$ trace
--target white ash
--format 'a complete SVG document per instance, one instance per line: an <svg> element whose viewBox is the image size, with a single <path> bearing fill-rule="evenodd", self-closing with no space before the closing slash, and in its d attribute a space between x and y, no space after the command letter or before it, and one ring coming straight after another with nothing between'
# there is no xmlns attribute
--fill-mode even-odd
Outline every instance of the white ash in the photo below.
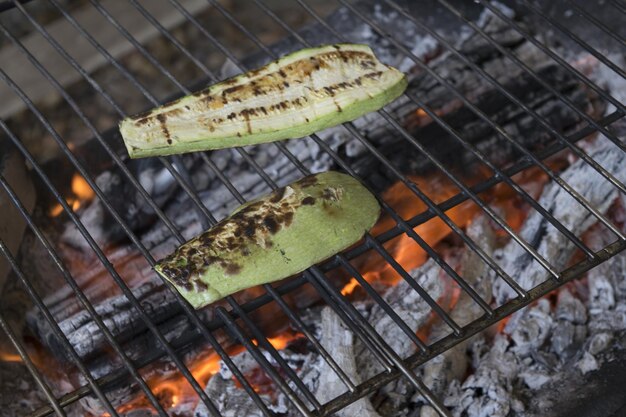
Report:
<svg viewBox="0 0 626 417"><path fill-rule="evenodd" d="M412 331L416 331L424 324L431 314L432 310L428 304L406 281L402 280L395 286L390 288L382 297L405 322ZM400 357L404 358L415 352L416 346L386 312L376 303L372 308L368 320L382 337ZM441 276L446 273L431 259L420 267L410 271L411 277L436 301L442 296L443 288ZM357 365L361 377L367 379L383 371L383 367L361 341L357 339L356 343Z"/></svg>
<svg viewBox="0 0 626 417"><path fill-rule="evenodd" d="M626 322L621 319L621 312L626 311L626 292L617 293L615 287L623 284L626 271L626 254L621 253L588 272L587 279L589 298L586 302L566 287L560 290L554 308L546 297L510 317L503 333L496 333L492 343L484 334L468 346L468 354L476 371L464 381L454 380L450 385L443 403L452 409L453 416L506 416L510 413L521 416L538 415L536 410L546 408L532 403L533 396L547 387L562 384L561 377L567 373L573 373L568 379L576 378L598 369L607 357L606 353L612 345L616 335L626 329ZM606 229L594 228L592 235L586 238L601 244L608 244L614 240L614 235ZM611 214L620 211L612 210Z"/></svg>
<svg viewBox="0 0 626 417"><path fill-rule="evenodd" d="M322 329L321 342L332 354L333 358L354 384L361 383L361 378L359 374L355 354L354 335L336 313L327 307L322 310L321 317L321 325ZM324 360L321 365L318 388L315 394L317 399L323 404L335 398L340 394L347 391L347 388L338 376ZM367 417L379 417L368 398L362 398L335 413L340 417L362 416Z"/></svg>
<svg viewBox="0 0 626 417"><path fill-rule="evenodd" d="M411 53L421 60L432 55L434 55L440 46L437 40L429 34L423 35L425 36L416 35L416 40L414 41L414 45L411 49ZM416 65L411 57L407 57L402 60L398 66L399 71L408 72Z"/></svg>
<svg viewBox="0 0 626 417"><path fill-rule="evenodd" d="M421 367L422 377L424 383L436 396L444 395L451 381L459 380L467 373L469 359L466 354L466 349L473 339L468 339L429 361ZM460 263L460 275L488 304L491 299L491 284L488 267L473 250L466 248ZM475 241L477 245L483 249L487 255L491 256L495 248L495 234L486 217L481 216L474 220L467 230L468 237ZM468 294L463 291L449 316L459 325L463 326L482 316L484 312ZM430 336L431 340L437 340L451 333L449 326L441 321L434 325ZM420 417L436 416L436 411L426 404L420 411ZM416 403L424 403L420 397L416 396L412 401Z"/></svg>
<svg viewBox="0 0 626 417"><path fill-rule="evenodd" d="M506 417L511 411L520 412L524 409L523 404L511 394L513 388L512 383L519 374L520 366L520 359L514 353L509 350L509 342L505 336L499 334L495 338L491 347L479 360L479 364L476 370L462 384L456 380L449 385L448 394L444 400L445 406L452 407L454 416L499 417Z"/></svg>
<svg viewBox="0 0 626 417"><path fill-rule="evenodd" d="M205 391L222 416L227 417L237 417L241 416L254 417L263 417L262 411L254 402L248 394L242 389L237 387L232 379L225 379L219 374L210 379ZM212 415L204 403L200 401L193 414L194 417L208 417ZM265 402L269 402L269 398L263 395L259 395Z"/></svg>
<svg viewBox="0 0 626 417"><path fill-rule="evenodd" d="M519 233L520 237L533 246L539 254L558 270L562 270L573 254L576 247L566 236L559 232L538 212L532 210ZM570 166L560 175L561 179L575 189L594 207L601 213L605 213L618 196L617 189L581 159ZM593 215L556 183L551 182L545 188L538 202L567 229L579 237L597 221ZM548 272L537 262L531 259L529 253L513 240L495 253L496 260L509 275L518 279L518 283L525 289L531 289L548 278ZM612 146L605 140L597 140L588 149L589 155L622 182L626 181L626 171L622 168L626 163L626 154L622 152L614 152ZM494 284L494 296L499 304L515 297L515 292L504 282L497 280Z"/></svg>

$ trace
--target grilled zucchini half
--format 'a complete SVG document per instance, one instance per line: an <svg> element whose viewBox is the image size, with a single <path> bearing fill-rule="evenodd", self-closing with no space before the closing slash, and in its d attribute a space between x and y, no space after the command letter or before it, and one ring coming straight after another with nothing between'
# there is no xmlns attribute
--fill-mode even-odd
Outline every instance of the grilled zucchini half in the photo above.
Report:
<svg viewBox="0 0 626 417"><path fill-rule="evenodd" d="M276 281L298 273L348 247L359 240L374 224L379 216L380 208L376 199L359 181L345 174L332 171L309 176L241 206L232 214L208 230L187 242L157 264L155 268L160 275L171 282L182 295L197 309L235 292L257 285Z"/></svg>
<svg viewBox="0 0 626 417"><path fill-rule="evenodd" d="M357 44L336 44L300 50L285 56L262 67L213 85L201 91L121 121L120 130L130 157L135 158L243 146L305 136L317 131L355 119L369 112L379 109L403 93L408 81L403 73L379 61L368 46Z"/></svg>

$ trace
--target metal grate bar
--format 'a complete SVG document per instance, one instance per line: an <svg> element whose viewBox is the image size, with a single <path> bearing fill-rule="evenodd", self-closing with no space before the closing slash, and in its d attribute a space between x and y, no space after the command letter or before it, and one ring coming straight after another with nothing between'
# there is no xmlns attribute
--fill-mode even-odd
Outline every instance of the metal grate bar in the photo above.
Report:
<svg viewBox="0 0 626 417"><path fill-rule="evenodd" d="M620 3L619 0L609 0L610 4L612 5L622 13L626 14L626 6Z"/></svg>
<svg viewBox="0 0 626 417"><path fill-rule="evenodd" d="M243 377L239 370L232 367L234 366L230 360L229 356L220 348L215 351L222 351L220 356L224 359L231 370L239 378ZM87 123L89 122L76 105L76 104L67 94L63 89L59 87L64 96L70 104L75 111L81 116L81 119ZM258 396L254 391L250 385L244 380L240 380L245 389L252 395L257 405L263 404ZM51 82L54 82L58 87L58 83L40 66L39 62L34 59L30 53L21 47L22 50L28 53L30 60L36 65L38 69L44 73ZM120 161L120 166L123 167L126 172L130 180L134 181L134 184L138 184L135 179L127 170L125 166ZM152 199L148 196L147 202L152 203L152 206L157 208L156 212L160 212L160 211ZM101 139L100 135L90 123L89 125L91 129L94 134ZM101 142L106 146L109 153L117 157L110 149L102 139ZM147 196L147 194L139 184L137 189L140 190ZM144 255L148 252L143 247ZM213 346L217 345L216 340L212 344ZM265 408L264 412L267 414L269 411ZM164 218L166 222L170 221L166 218ZM264 409L264 405L260 408ZM125 229L128 230L127 226ZM154 263L154 260L151 261ZM121 225L125 226L124 224Z"/></svg>
<svg viewBox="0 0 626 417"><path fill-rule="evenodd" d="M7 338L17 351L21 359L31 375L39 387L43 392L56 413L60 417L65 417L66 413L61 407L51 390L49 386L45 381L29 356L27 351L2 314L0 314L0 327L5 333ZM0 250L3 254L9 252L2 240L0 240Z"/></svg>
<svg viewBox="0 0 626 417"><path fill-rule="evenodd" d="M356 386L344 375L345 381L342 377L349 389L349 392L326 404L321 407L313 401L313 404L317 410L312 414L300 400L298 396L285 384L278 374L273 378L278 385L283 384L284 391L290 400L300 402L302 408L299 408L302 414L307 415L327 415L334 410L342 401L346 404L368 393L375 386L386 380L391 375L395 375L394 378L402 374L409 379L418 390L421 389L425 396L442 415L446 415L446 411L428 389L419 381L411 370L417 361L405 361L398 357L380 337L358 311L338 291L326 278L319 267L315 267L304 273L304 278L310 282L327 302L354 331L365 343L369 342L369 347L375 355L379 354L388 372L375 377L372 381ZM462 237L465 236L463 231L444 215L445 206L452 207L457 204L470 198L476 202L485 210L486 204L476 196L477 190L481 188L486 189L502 181L514 183L508 176L517 169L521 170L524 166L528 167L534 164L533 159L529 158L520 162L515 169L505 170L504 179L498 171L487 182L479 184L479 187L469 187L462 188L463 192L443 203L439 204L430 201L429 210L414 217L410 220L406 221L401 218L388 206L384 207L387 212L396 220L397 225L391 230L382 235L375 238L370 235L366 235L366 244L359 249L343 254L336 256L330 264L343 267L349 271L362 285L374 300L388 312L389 307L373 288L369 285L355 268L351 265L347 259L351 259L349 253L355 254L362 253L366 250L371 249L375 250L398 272L406 279L405 274L409 278L408 274L393 258L382 246L381 243L401 233L406 233L436 259L441 267L456 280L455 278L446 268L456 274L434 251L426 242L419 243L421 239L411 228L431 218L437 217L449 220L453 227L448 224L454 231ZM262 367L267 372L274 371L271 365L263 356L251 340L235 322L233 317L238 316L243 319L246 324L258 336L259 343L270 346L268 350L273 357L278 360L281 366L286 372L293 371L286 363L280 363L281 358L279 353L271 346L255 324L250 320L246 314L246 306L239 306L232 298L227 301L234 303L232 306L235 314L227 312L222 308L219 309L219 313L222 318L221 322L225 325L231 334L236 338L241 339L253 356L260 356L259 361L263 362ZM168 168L179 184L189 196L196 206L199 213L198 219L205 224L215 223L215 219L202 203L192 186L181 159L183 158L177 157L173 159L173 164L168 161L163 159L164 165ZM413 183L408 180L396 169L379 153L368 142L351 124L346 124L345 127L374 153L374 156L394 172L409 188L414 193L419 196L421 192ZM500 308L494 311L475 293L472 294L472 290L462 278L457 276L459 285L488 313L480 319L482 324L502 318L505 311L515 311ZM192 321L209 342L213 345L211 340L215 341L215 346L221 350L221 346L213 339L211 334L206 325L202 322L194 311L171 286L167 287L174 292L186 313ZM147 12L142 14L154 25L188 58L197 65L199 61L186 49L150 15ZM162 65L139 44L135 41L134 45L156 68L168 78L184 92L189 93ZM280 293L267 284L265 300L273 299L278 302L284 312L298 325L302 325L301 321L296 320L292 317L297 317L280 296ZM472 326L461 328L448 317L454 333L451 337L446 339L446 343L450 346L469 336L467 335L478 328L477 326L473 327ZM264 171L245 150L241 149L239 151L242 156L254 169L265 182L272 188L278 187L273 180ZM70 160L85 177L96 193L102 200L101 191L94 187L95 185L90 177L84 175L84 169L73 156L65 146L61 139L53 133L54 140L58 139L59 145L66 154ZM533 297L537 296L538 292L534 290L528 293L519 287L513 287L518 293L520 297L505 306L517 309L526 303L529 303ZM347 164L318 137L313 134L312 139L321 147L343 168L353 175L354 173ZM304 166L288 149L283 143L275 143L278 148L294 165L301 173L305 174L309 172ZM220 11L226 12L225 16L235 22L235 24L263 50L270 55L272 55L271 51L250 32L225 10L223 8ZM425 355L419 356L420 360L426 360L423 358L434 356L437 352L438 346L444 346L439 342L434 346L426 347L414 334L412 339ZM154 261L149 253L129 228L122 222L121 224L125 231L149 262L153 265ZM415 139L398 124L388 113L383 111L381 115L399 131L408 140L416 146ZM437 313L435 306L440 309L443 314L441 316L444 322L447 315L425 291L420 292L417 288L421 288L413 279L407 280L419 294L432 302L431 306ZM587 253L590 257L581 265L586 266L591 265L595 262L599 263L606 254L601 252L595 254L583 245L581 249ZM67 94L63 96L69 103L72 107L93 132L97 138L101 139L99 134L84 115ZM127 176L133 185L137 188L143 191L142 195L151 206L154 202L132 175L129 171ZM172 233L180 242L184 241L181 235L162 212L159 211L158 217L166 223L171 225ZM236 190L231 182L222 176L221 180L239 201L243 198ZM602 130L605 123L611 123L610 118L606 118L598 122L589 121L590 124L598 130ZM269 15L287 31L296 36L299 36L283 22L273 13ZM121 167L125 167L123 163L106 144L103 140L101 142L109 154L115 155L114 160ZM222 350L219 354L229 367L231 365L236 369L226 353ZM141 86L137 80L125 70L120 64L118 70L125 72L129 75L129 79L136 86ZM402 327L403 322L397 317L391 316L394 320L402 329L406 334L408 330L412 334L406 325ZM208 164L211 160L206 154L202 154L201 157L217 174L219 172L214 165ZM147 91L140 89L154 106L159 103ZM119 216L115 217L114 209L103 198L103 202L109 211L111 211L118 222L122 221ZM261 408L266 416L271 414L257 395L256 398L261 404L257 403ZM468 237L464 242L473 250L478 253L475 248L479 248ZM245 382L245 378L239 373L237 377L241 376L242 383L249 393L251 391L256 395L250 386ZM233 55L217 41L216 46L225 52L227 57ZM37 115L46 128L53 129L46 120L39 114ZM74 221L75 216L69 207L65 203L64 208ZM434 160L437 164L438 168L448 175L447 169L438 161ZM540 289L546 289L548 285L562 285L562 282L556 282L550 281ZM332 358L326 351L326 355L322 354L332 368ZM215 78L206 67L204 67L205 74L215 82ZM513 279L504 274L503 278L510 284L516 285ZM561 136L563 143L562 148L571 144L569 140ZM106 95L106 93L96 84L92 84L100 94ZM132 4L140 10L145 10L134 0L130 0ZM491 266L492 259L485 255L484 261ZM308 340L321 346L318 341L307 335ZM623 114L616 112L613 119L617 121ZM455 136L463 143L465 142L453 131L447 130ZM266 11L272 12L256 0L257 4ZM107 19L114 25L120 25L113 18ZM563 280L569 279L566 270L562 276ZM76 224L83 233L84 226L82 230L81 225L79 220ZM434 117L431 115L438 123L443 122L438 117ZM295 377L294 382L298 385L299 378L294 374ZM58 194L54 188L50 187L53 194ZM214 39L208 32L204 31L210 39ZM232 60L243 69L238 60ZM50 77L46 77L54 84L56 81ZM170 0L176 6L176 4L182 8L176 1ZM83 30L83 36L89 36L87 32ZM417 103L416 98L409 97L412 101ZM98 253L99 247L91 247ZM71 16L60 9L66 17ZM31 110L35 111L34 107L29 103ZM106 266L107 261L105 256L103 263ZM119 108L115 103L111 103L118 110ZM619 188L618 181L617 187L624 191L623 185ZM147 316L147 324L152 322ZM171 349L170 356L176 351ZM156 332L158 333L158 328L153 325ZM307 397L307 390L302 391ZM574 272L583 273L581 269ZM88 240L92 237L84 235ZM531 294L531 299L527 298L529 293ZM92 0L95 7L99 6ZM101 10L102 15L108 14ZM58 89L63 92L63 90L59 85ZM560 224L556 219L552 219L558 224ZM571 279L577 274L571 274ZM84 77L89 81L89 76ZM222 7L218 3L216 7ZM99 50L103 48L95 42L100 48ZM588 131L592 131L588 125ZM539 163L542 157L538 157ZM497 124L494 129L498 130ZM583 128L579 133L585 131ZM19 144L19 139L15 139ZM64 201L59 201L62 205ZM623 236L618 234L623 240ZM614 247L620 249L618 245ZM391 366L391 364L395 365L395 368ZM31 60L34 64L36 61ZM64 52L63 48L59 48ZM622 244L625 242L617 242ZM533 199L528 196L533 202ZM131 298L134 298L131 293ZM509 278L511 282L506 279Z"/></svg>
<svg viewBox="0 0 626 417"><path fill-rule="evenodd" d="M28 281L1 239L0 248L17 276L26 288L32 300L34 300L46 318L58 340L60 341L72 360L79 370L87 380L93 391L100 400L103 405L112 416L117 416L116 412L98 385L94 380L80 359L52 316L43 303L32 286ZM37 236L41 243L50 251L49 243L45 237L37 227L17 196L9 186L4 177L0 177L2 185L11 200L31 229Z"/></svg>
<svg viewBox="0 0 626 417"><path fill-rule="evenodd" d="M572 75L577 78L604 99L614 105L622 114L626 114L626 106L605 91L561 57L544 44L536 39L525 31L515 22L486 0L478 0L480 4L492 12L492 13L505 22L523 37L534 45L547 55L551 57L554 61L558 63Z"/></svg>
<svg viewBox="0 0 626 417"><path fill-rule="evenodd" d="M585 112L577 107L572 101L545 81L509 50L505 49L473 22L472 22L446 0L439 0L448 10L460 19L510 60L514 62L537 81L545 88L557 97L586 121L603 134L622 150L626 151L626 144L621 140L612 132L599 125L594 119ZM554 135L560 141L591 166L599 173L624 193L626 193L626 188L623 184L591 158L579 147L574 144L569 143L562 134L557 131L542 117L535 111L526 107L522 102L507 91L502 84L490 76L480 74L512 101L522 108ZM463 59L467 59L461 54L455 53ZM445 43L449 46L449 41Z"/></svg>
<svg viewBox="0 0 626 417"><path fill-rule="evenodd" d="M375 30L392 42L395 46L402 50L409 58L445 86L478 116L487 123L504 138L522 152L547 174L550 178L558 184L580 204L593 214L597 219L614 233L622 239L626 238L621 231L600 213L574 189L565 182L539 159L505 131L483 112L474 105L455 87L425 64L409 50L392 37L387 35L384 30L378 27L373 21L344 0L338 0L367 23ZM551 268L545 260L541 261L536 258L534 258L556 278L558 278L558 273ZM530 252L531 247L523 247ZM515 238L513 234L511 238Z"/></svg>
<svg viewBox="0 0 626 417"><path fill-rule="evenodd" d="M204 207L201 207L202 205L198 198L194 202L200 207L203 212L208 213ZM106 13L108 19L110 20L114 20L107 12L102 9L99 11ZM159 63L155 61L155 60L151 60L152 63ZM147 53L148 52L144 50L144 57ZM208 214L212 221L214 221L214 219ZM290 370L287 367L286 371L289 373ZM304 386L301 382L299 385ZM116 25L117 28L119 28L119 25ZM298 384L297 379L296 378L296 383ZM184 91L187 92L189 91ZM193 200L193 195L192 198Z"/></svg>
<svg viewBox="0 0 626 417"><path fill-rule="evenodd" d="M557 28L564 34L581 46L601 62L623 78L626 78L626 71L625 71L582 39L577 35L560 23L549 17L547 14L527 0L522 0L525 5L536 14L552 26Z"/></svg>
<svg viewBox="0 0 626 417"><path fill-rule="evenodd" d="M473 289L451 268L432 250L425 241L411 230L407 234L434 258L441 261L440 265L474 300L487 314L491 314L491 309ZM362 142L401 180L432 209L436 210L434 203L409 181L384 159L380 159L380 154L368 144L364 137L357 131L351 123L347 123L343 125L355 136ZM248 37L261 47L272 57L276 57L255 35L251 33L244 27L231 15L218 4L216 4L216 8L235 25ZM459 228L443 213L437 213L446 223L450 227L462 236L464 236L464 232ZM381 206L397 221L403 221L384 201L380 200ZM310 136L321 146L319 137L315 134ZM457 332L460 330L456 324L451 327ZM343 163L340 158L336 158L336 161L341 164ZM356 176L352 170L347 171Z"/></svg>
<svg viewBox="0 0 626 417"><path fill-rule="evenodd" d="M626 47L626 40L622 37L612 29L588 12L573 0L567 0L568 4L569 4L576 9L577 13L584 18L592 23L606 34L615 40L619 43L624 47Z"/></svg>
<svg viewBox="0 0 626 417"><path fill-rule="evenodd" d="M42 180L53 194L58 203L62 205L72 221L77 226L81 233L126 297L139 313L147 326L156 336L193 387L199 390L198 395L207 403L207 408L216 410L214 415L220 415L190 372L158 329L152 322L148 315L123 280L117 273L104 254L81 222L53 185L49 179L30 154L8 128L5 123L0 121L0 126L10 138L14 144L33 166ZM146 395L153 396L151 391L140 377L131 362L109 332L92 305L73 279L55 250L34 223L28 214L20 208L21 212L33 230L62 274L85 308L94 319L131 373L139 377L137 382L147 390ZM33 104L1 69L0 76L25 102L30 109L48 129L61 148L71 153L56 132L36 109ZM75 166L88 182L92 180L85 177L84 168L76 161ZM101 192L96 186L93 191L100 193L99 197L103 199ZM5 189L10 195L9 189L5 185ZM14 203L19 202L15 196ZM156 398L152 397L157 404Z"/></svg>

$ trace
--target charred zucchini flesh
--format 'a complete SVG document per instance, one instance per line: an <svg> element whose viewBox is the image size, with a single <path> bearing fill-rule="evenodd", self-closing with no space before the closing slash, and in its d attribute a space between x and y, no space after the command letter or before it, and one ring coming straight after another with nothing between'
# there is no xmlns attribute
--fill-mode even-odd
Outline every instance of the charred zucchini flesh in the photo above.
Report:
<svg viewBox="0 0 626 417"><path fill-rule="evenodd" d="M164 155L241 146L306 136L317 131L355 119L369 112L379 109L402 94L408 84L403 73L379 61L368 46L355 44L337 44L301 50L274 61L263 67L213 85L201 91L141 114L124 119L120 124L120 131L131 158Z"/></svg>
<svg viewBox="0 0 626 417"><path fill-rule="evenodd" d="M261 284L275 281L294 275L350 246L359 240L375 223L379 215L379 205L374 196L354 178L337 172L327 172L309 176L241 206L231 215L203 233L187 242L155 266L158 273L173 284L177 289L195 308L199 308L240 290Z"/></svg>

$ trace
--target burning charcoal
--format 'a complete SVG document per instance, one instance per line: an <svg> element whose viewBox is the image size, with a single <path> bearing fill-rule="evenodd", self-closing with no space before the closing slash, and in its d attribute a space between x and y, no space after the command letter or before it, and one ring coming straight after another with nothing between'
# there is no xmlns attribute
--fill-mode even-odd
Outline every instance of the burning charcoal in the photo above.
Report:
<svg viewBox="0 0 626 417"><path fill-rule="evenodd" d="M598 361L596 359L592 354L588 352L584 352L582 357L575 365L576 369L577 367L583 375L589 372L597 370L599 367Z"/></svg>
<svg viewBox="0 0 626 417"><path fill-rule="evenodd" d="M107 344L105 337L86 310L81 310L79 313L61 322L60 326L79 356L88 357L97 352ZM124 295L109 299L107 303L97 305L96 310L118 341L123 341L140 331L142 326L145 330L145 324ZM143 307L151 312L151 318L157 322L162 320L166 315L171 314L172 308L180 308L175 302L173 295L168 291L160 291L160 287L152 282L139 287L132 292L140 299ZM40 331L40 339L46 342L54 351L61 354L65 351L59 346L56 338L49 327L38 323L46 323L40 314L29 316L29 322L33 328Z"/></svg>
<svg viewBox="0 0 626 417"><path fill-rule="evenodd" d="M547 299L541 299L536 306L525 309L522 317L510 337L515 343L514 351L521 356L525 356L539 349L545 342L549 336L553 323L553 319L549 313L550 309Z"/></svg>
<svg viewBox="0 0 626 417"><path fill-rule="evenodd" d="M568 321L575 324L583 324L587 322L587 314L586 309L580 299L574 297L570 291L566 288L559 292L555 314L555 318Z"/></svg>
<svg viewBox="0 0 626 417"><path fill-rule="evenodd" d="M563 269L575 251L575 246L567 237L548 224L547 219L534 210L528 217L520 232L521 237L534 246L539 254L549 261L557 270ZM601 213L605 213L617 197L617 189L581 160L577 160L560 175L561 179L567 183ZM597 221L584 207L574 201L565 190L555 183L550 183L545 188L539 200L540 204L545 208L576 236L580 236L593 224ZM548 278L548 273L537 263L533 261L528 252L512 240L508 245L495 253L500 265L526 289L531 289ZM626 182L626 172L623 168L626 164L626 152L616 152L608 140L598 140L591 145L588 151L593 159L615 175L618 180ZM513 290L504 283L496 281L494 287L494 295L499 304L516 296Z"/></svg>
<svg viewBox="0 0 626 417"><path fill-rule="evenodd" d="M437 395L444 394L451 380L459 380L467 373L468 359L465 352L472 339L469 339L427 362L422 368L422 377L425 384ZM489 268L474 251L467 248L463 254L461 262L461 275L466 281L488 304L491 300L491 284L488 272ZM495 234L486 217L480 216L472 222L467 231L468 236L476 242L490 257L495 247ZM463 326L480 317L484 312L467 293L462 292L453 309L450 313L451 318L460 325ZM438 340L451 332L449 327L442 321L434 325L429 338L433 340ZM424 412L419 415L423 416L432 415L433 410L423 407Z"/></svg>
<svg viewBox="0 0 626 417"><path fill-rule="evenodd" d="M223 379L219 374L210 379L205 391L223 417L238 417L242 416L255 417L263 417L263 413L246 392L242 389L237 387L232 379ZM193 414L194 417L208 417L212 415L209 411L204 403L200 401ZM264 402L270 402L266 395L260 395Z"/></svg>
<svg viewBox="0 0 626 417"><path fill-rule="evenodd" d="M402 280L395 286L391 288L382 296L394 310L408 325L412 329L416 331L423 325L431 313L431 308L426 302L406 281ZM368 319L375 329L400 357L406 357L415 351L415 346L395 323L391 317L378 305L374 305ZM410 271L411 275L424 290L436 301L442 294L443 286L440 278L441 268L431 259L418 268ZM365 346L357 339L355 350L357 354L356 358L359 374L364 380L382 371L382 367Z"/></svg>
<svg viewBox="0 0 626 417"><path fill-rule="evenodd" d="M321 316L321 342L326 349L332 353L333 358L354 384L358 384L361 380L355 359L354 336L334 311L329 308L323 308ZM329 365L324 361L321 366L318 389L314 395L323 403L327 402L347 390L345 386ZM365 417L379 417L368 398L363 398L336 413L340 417L360 416Z"/></svg>

